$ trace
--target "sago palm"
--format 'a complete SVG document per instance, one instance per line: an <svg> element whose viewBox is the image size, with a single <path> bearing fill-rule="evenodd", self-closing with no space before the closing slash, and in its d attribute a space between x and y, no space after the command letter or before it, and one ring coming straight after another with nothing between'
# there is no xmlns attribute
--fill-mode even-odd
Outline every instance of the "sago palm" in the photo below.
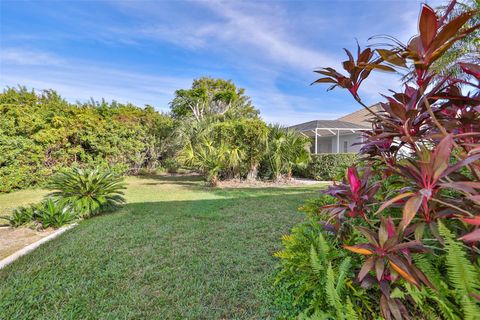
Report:
<svg viewBox="0 0 480 320"><path fill-rule="evenodd" d="M98 170L82 169L77 168L70 171L56 174L49 185L49 188L55 190L49 196L56 201L70 205L82 217L86 218L115 208L125 203L124 193L122 191L125 187L122 177L112 172L108 171L102 172Z"/></svg>

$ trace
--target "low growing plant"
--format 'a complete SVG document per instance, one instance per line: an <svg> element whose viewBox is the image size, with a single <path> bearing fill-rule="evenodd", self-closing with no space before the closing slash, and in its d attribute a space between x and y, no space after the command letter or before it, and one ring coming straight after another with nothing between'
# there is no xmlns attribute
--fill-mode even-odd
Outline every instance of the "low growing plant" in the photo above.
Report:
<svg viewBox="0 0 480 320"><path fill-rule="evenodd" d="M125 186L123 182L123 177L114 173L107 171L100 171L96 169L85 169L75 168L70 171L62 172L53 177L48 188L55 190L48 196L55 201L72 208L81 218L88 218L101 213L112 210L124 204L125 200L123 190Z"/></svg>
<svg viewBox="0 0 480 320"><path fill-rule="evenodd" d="M56 202L51 199L47 199L37 206L34 213L35 220L42 224L43 228L53 227L54 228L58 228L73 221L77 216L76 212L69 205L65 205L60 202Z"/></svg>

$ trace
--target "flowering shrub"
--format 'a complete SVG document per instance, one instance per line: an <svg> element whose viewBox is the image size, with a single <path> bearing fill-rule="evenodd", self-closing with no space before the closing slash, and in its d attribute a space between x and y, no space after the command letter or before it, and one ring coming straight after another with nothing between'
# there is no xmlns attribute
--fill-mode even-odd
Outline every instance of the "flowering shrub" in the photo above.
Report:
<svg viewBox="0 0 480 320"><path fill-rule="evenodd" d="M432 66L453 44L479 29L480 25L465 27L467 21L479 13L475 11L464 12L452 18L450 14L456 4L453 0L441 17L431 7L423 5L419 20L419 36L414 36L406 46L395 40L387 47L359 49L356 58L347 50L348 59L342 63L347 75L326 67L315 72L325 75L313 83L331 83L329 90L338 87L347 89L356 101L372 113L372 130L364 135L366 142L361 149L364 159L365 168L350 167L343 183L332 186L323 193L337 199L334 204L322 206L330 214L329 223L335 227L339 241L347 238L344 233L360 232L366 241L353 244L343 242L343 249L366 257L355 278L364 287L377 287L379 310L385 319L426 318L418 314L425 308L414 303L424 300L435 297L440 309L445 308L442 318L477 319L480 312L479 277L480 202L480 66L468 63L459 63L463 73L456 77L435 74ZM358 90L373 70L404 72L403 90L386 97L380 113L373 113L362 101ZM398 187L395 192L387 192L379 181L396 176ZM446 266L452 283L441 282L438 278L438 269ZM453 294L441 296L445 289L434 285L451 286ZM373 168L382 167L382 171L369 171ZM466 262L461 266L455 259Z"/></svg>

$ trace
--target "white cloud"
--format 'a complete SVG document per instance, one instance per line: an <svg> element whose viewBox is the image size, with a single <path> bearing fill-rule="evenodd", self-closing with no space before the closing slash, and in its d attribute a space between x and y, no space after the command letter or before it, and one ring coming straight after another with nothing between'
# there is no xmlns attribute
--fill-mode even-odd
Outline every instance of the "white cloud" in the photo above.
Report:
<svg viewBox="0 0 480 320"><path fill-rule="evenodd" d="M171 99L176 89L190 86L192 78L181 78L166 76L157 76L93 64L86 61L74 61L59 59L47 52L25 52L20 49L7 49L9 59L4 60L2 54L2 62L0 80L0 86L11 86L22 85L38 89L54 89L70 101L84 101L90 98L99 99L115 100L121 102L131 102L139 105L150 104L163 111L167 111L168 103ZM37 57L31 60L25 60L30 55Z"/></svg>
<svg viewBox="0 0 480 320"><path fill-rule="evenodd" d="M63 59L59 57L46 52L28 49L10 48L2 48L0 52L0 59L1 63L0 67L7 64L24 65L60 65L66 62Z"/></svg>

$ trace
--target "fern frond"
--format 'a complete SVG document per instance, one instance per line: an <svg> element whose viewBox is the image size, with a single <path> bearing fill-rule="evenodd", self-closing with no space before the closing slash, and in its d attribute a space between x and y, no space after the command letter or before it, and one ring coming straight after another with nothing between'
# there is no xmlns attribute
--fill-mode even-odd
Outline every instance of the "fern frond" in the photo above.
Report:
<svg viewBox="0 0 480 320"><path fill-rule="evenodd" d="M338 319L344 319L343 311L343 307L341 303L340 298L336 290L335 282L335 277L333 269L331 264L329 264L327 268L326 277L325 291L327 298L327 300L331 307L333 307L337 316Z"/></svg>
<svg viewBox="0 0 480 320"><path fill-rule="evenodd" d="M466 320L477 319L480 314L480 309L478 303L469 295L473 293L477 293L478 285L478 275L475 269L471 263L466 257L461 244L455 240L453 234L440 221L439 226L439 232L445 240L446 260L448 275L451 284L457 292L456 297L458 303L460 304Z"/></svg>
<svg viewBox="0 0 480 320"><path fill-rule="evenodd" d="M330 246L328 242L325 239L322 233L320 233L322 232L318 233L318 241L319 255L322 261L325 263L328 259L327 259L330 252Z"/></svg>
<svg viewBox="0 0 480 320"><path fill-rule="evenodd" d="M359 317L358 316L354 309L353 305L350 299L351 298L347 298L345 320L358 320Z"/></svg>
<svg viewBox="0 0 480 320"><path fill-rule="evenodd" d="M319 276L324 269L324 268L322 264L315 248L312 243L310 250L310 263L313 270Z"/></svg>
<svg viewBox="0 0 480 320"><path fill-rule="evenodd" d="M339 267L338 268L338 275L336 289L338 295L341 296L345 287L345 281L349 272L351 264L351 259L350 257L346 257L341 263Z"/></svg>

